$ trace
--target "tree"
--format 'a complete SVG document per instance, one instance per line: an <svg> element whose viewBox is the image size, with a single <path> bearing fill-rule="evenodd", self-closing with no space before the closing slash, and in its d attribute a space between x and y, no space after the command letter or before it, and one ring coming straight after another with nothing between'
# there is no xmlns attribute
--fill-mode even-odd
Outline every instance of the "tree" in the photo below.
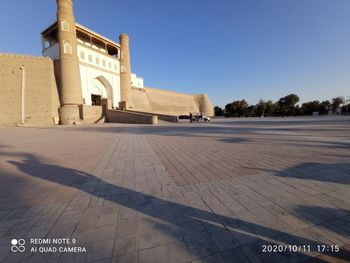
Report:
<svg viewBox="0 0 350 263"><path fill-rule="evenodd" d="M286 116L292 115L295 111L295 106L299 101L299 97L295 94L290 94L286 96L279 99L279 100L277 103L277 112L278 114L283 116L288 115Z"/></svg>
<svg viewBox="0 0 350 263"><path fill-rule="evenodd" d="M240 117L246 114L247 113L247 109L249 105L248 102L244 101L246 100L241 100L239 104L238 111L239 117Z"/></svg>
<svg viewBox="0 0 350 263"><path fill-rule="evenodd" d="M257 116L262 117L264 116L265 112L267 107L266 102L261 99L260 99L257 105L256 106L256 112Z"/></svg>
<svg viewBox="0 0 350 263"><path fill-rule="evenodd" d="M230 116L238 116L240 104L240 101L233 101L233 102L226 105L225 108L225 112Z"/></svg>
<svg viewBox="0 0 350 263"><path fill-rule="evenodd" d="M314 113L312 112L317 112L322 115L327 114L329 109L330 109L331 104L328 100L326 101L322 101L321 103L317 100L308 102L302 104L302 113L308 115L310 115Z"/></svg>
<svg viewBox="0 0 350 263"><path fill-rule="evenodd" d="M233 116L235 109L233 104L234 102L230 103L229 103L225 105L225 111L224 109L225 116L230 117L228 116Z"/></svg>
<svg viewBox="0 0 350 263"><path fill-rule="evenodd" d="M275 113L277 106L277 104L270 100L269 100L265 103L266 107L265 112L265 116L271 116Z"/></svg>
<svg viewBox="0 0 350 263"><path fill-rule="evenodd" d="M250 117L254 117L257 116L257 109L256 105L250 105L247 107L246 116Z"/></svg>
<svg viewBox="0 0 350 263"><path fill-rule="evenodd" d="M302 113L308 115L314 114L312 113L315 112L320 112L320 102L317 100L313 101L311 101L309 102L303 103L301 109L302 107Z"/></svg>
<svg viewBox="0 0 350 263"><path fill-rule="evenodd" d="M335 97L337 98L333 98L332 101L332 110L334 114L336 111L340 106L343 102L343 98L341 97Z"/></svg>
<svg viewBox="0 0 350 263"><path fill-rule="evenodd" d="M331 109L331 105L330 101L326 100L327 101L322 101L320 105L320 114L324 115L328 114L329 110Z"/></svg>
<svg viewBox="0 0 350 263"><path fill-rule="evenodd" d="M298 105L297 104L294 108L293 112L293 116L299 116L303 115L303 113L302 108Z"/></svg>
<svg viewBox="0 0 350 263"><path fill-rule="evenodd" d="M275 112L276 108L276 104L271 101L272 100L265 101L261 99L256 106L256 115L260 117L267 116L272 116Z"/></svg>
<svg viewBox="0 0 350 263"><path fill-rule="evenodd" d="M224 112L222 108L218 106L215 106L214 109L215 116L223 116Z"/></svg>
<svg viewBox="0 0 350 263"><path fill-rule="evenodd" d="M244 100L240 100L242 101L233 101L233 102L226 105L225 108L225 115L228 116L238 116L240 117L246 114L248 106L248 103Z"/></svg>
<svg viewBox="0 0 350 263"><path fill-rule="evenodd" d="M346 115L350 114L350 102L349 104L343 105L341 110L342 114Z"/></svg>

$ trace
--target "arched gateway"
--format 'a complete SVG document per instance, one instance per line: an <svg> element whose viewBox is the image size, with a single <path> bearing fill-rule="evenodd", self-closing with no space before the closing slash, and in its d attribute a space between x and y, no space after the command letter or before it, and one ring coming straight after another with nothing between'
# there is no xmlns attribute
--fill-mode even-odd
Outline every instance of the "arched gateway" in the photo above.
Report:
<svg viewBox="0 0 350 263"><path fill-rule="evenodd" d="M98 106L102 105L102 101L103 99L107 99L107 103L108 109L111 109L116 106L113 103L113 91L112 86L109 82L105 77L101 75L102 76L96 77L98 78L93 79L90 85L90 91L88 95L91 96L91 104L94 105L98 105Z"/></svg>

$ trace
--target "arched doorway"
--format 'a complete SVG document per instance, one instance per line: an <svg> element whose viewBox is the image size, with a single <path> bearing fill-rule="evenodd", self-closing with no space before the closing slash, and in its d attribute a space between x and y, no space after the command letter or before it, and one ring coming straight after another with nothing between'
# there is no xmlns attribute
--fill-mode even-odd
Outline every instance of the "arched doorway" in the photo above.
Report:
<svg viewBox="0 0 350 263"><path fill-rule="evenodd" d="M110 110L113 106L113 92L111 84L108 81L105 77L101 76L99 76L92 80L91 84L90 85L90 90L92 105L102 105L102 101L103 99L107 99L107 106Z"/></svg>

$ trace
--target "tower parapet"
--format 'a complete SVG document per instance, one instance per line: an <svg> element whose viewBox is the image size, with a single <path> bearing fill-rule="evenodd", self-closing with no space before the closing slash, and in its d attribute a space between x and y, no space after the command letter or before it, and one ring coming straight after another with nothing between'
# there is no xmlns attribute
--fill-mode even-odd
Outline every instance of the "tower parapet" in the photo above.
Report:
<svg viewBox="0 0 350 263"><path fill-rule="evenodd" d="M79 65L77 54L77 41L75 24L75 20L73 12L73 4L72 0L57 0L57 19L58 35L60 58L59 68L60 88L60 95L61 107L59 110L61 124L76 124L80 122L78 106L82 104L82 95Z"/></svg>
<svg viewBox="0 0 350 263"><path fill-rule="evenodd" d="M129 38L127 34L123 33L119 35L120 45L120 78L121 96L121 100L122 108L128 109L127 108L132 108L131 93L131 68L130 59L129 42Z"/></svg>

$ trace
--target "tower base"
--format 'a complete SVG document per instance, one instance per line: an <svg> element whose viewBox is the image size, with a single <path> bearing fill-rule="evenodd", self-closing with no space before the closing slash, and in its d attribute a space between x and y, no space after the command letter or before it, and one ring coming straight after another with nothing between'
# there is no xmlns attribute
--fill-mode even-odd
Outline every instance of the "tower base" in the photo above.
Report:
<svg viewBox="0 0 350 263"><path fill-rule="evenodd" d="M66 105L60 108L59 107L60 124L63 125L77 125L81 124L80 116L79 111L79 107L76 105Z"/></svg>

